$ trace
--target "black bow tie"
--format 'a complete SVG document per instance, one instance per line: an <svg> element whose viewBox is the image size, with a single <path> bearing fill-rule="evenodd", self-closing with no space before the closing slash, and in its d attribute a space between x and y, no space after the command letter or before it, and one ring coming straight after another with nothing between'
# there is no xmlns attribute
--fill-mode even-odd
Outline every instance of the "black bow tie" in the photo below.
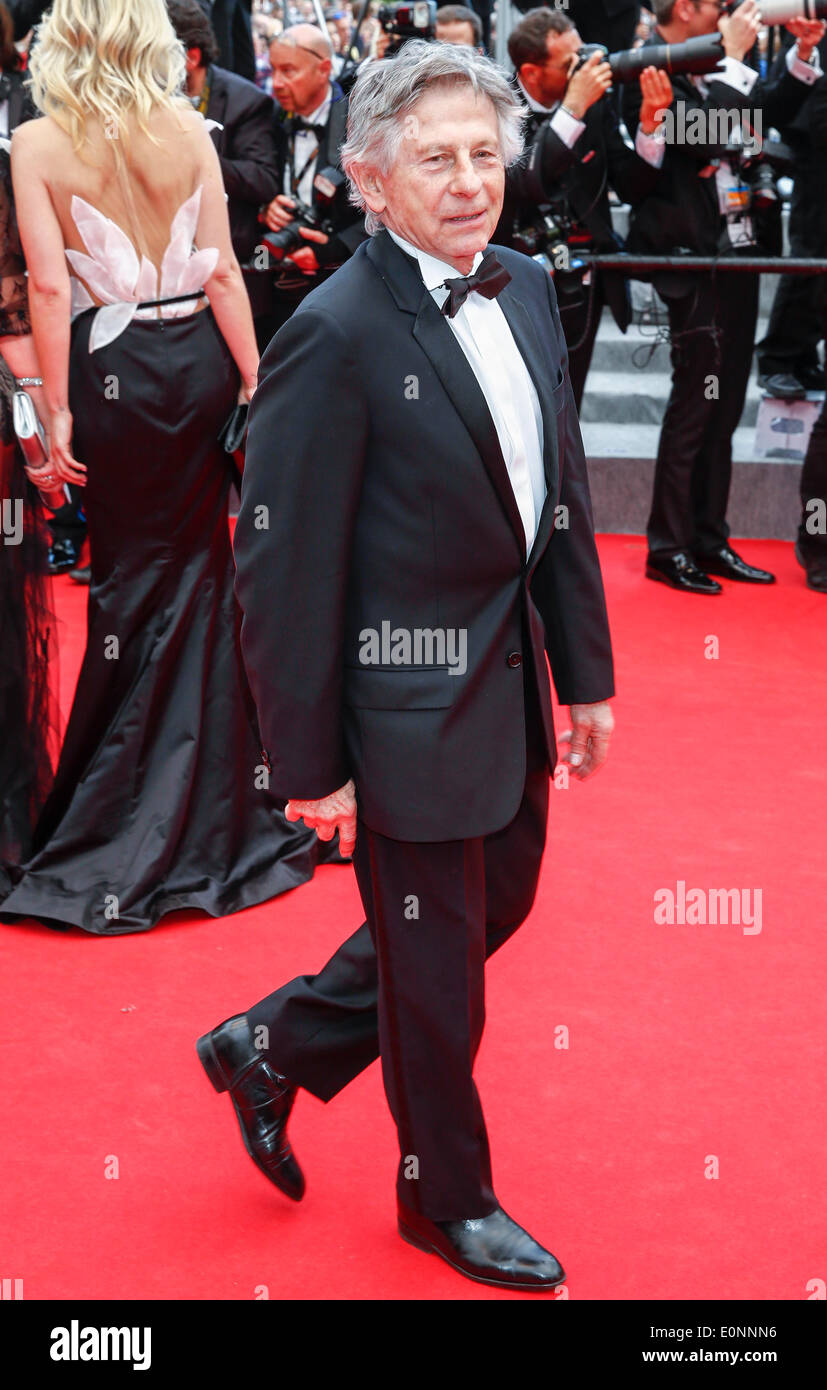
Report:
<svg viewBox="0 0 827 1390"><path fill-rule="evenodd" d="M442 307L442 313L449 317L453 318L470 293L475 290L488 299L494 299L512 278L509 272L497 259L496 253L492 251L485 255L476 272L470 276L445 279L443 283L450 292Z"/></svg>
<svg viewBox="0 0 827 1390"><path fill-rule="evenodd" d="M311 123L301 116L294 116L291 121L291 131L294 135L297 131L305 130L315 134L317 140L321 141L326 129L325 124L319 124Z"/></svg>

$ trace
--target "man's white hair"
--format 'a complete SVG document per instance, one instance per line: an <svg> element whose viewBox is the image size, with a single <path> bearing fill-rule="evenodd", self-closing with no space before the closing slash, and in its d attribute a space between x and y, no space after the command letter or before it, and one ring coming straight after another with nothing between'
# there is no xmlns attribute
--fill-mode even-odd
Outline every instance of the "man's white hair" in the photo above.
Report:
<svg viewBox="0 0 827 1390"><path fill-rule="evenodd" d="M371 235L383 227L382 219L368 208L351 172L355 165L370 165L386 176L397 157L405 131L405 121L425 93L434 86L453 87L467 83L477 95L487 96L494 105L499 129L500 147L505 167L515 162L523 152L522 123L528 108L518 99L502 70L491 60L468 46L410 39L393 58L369 61L361 70L351 92L348 109L347 138L340 151L340 163L348 179L350 202L365 212L366 231Z"/></svg>

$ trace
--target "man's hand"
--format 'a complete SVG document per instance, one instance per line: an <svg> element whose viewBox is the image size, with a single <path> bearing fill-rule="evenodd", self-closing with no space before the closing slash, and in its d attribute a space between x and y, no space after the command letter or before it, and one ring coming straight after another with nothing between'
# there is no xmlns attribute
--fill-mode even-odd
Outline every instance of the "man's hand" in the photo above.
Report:
<svg viewBox="0 0 827 1390"><path fill-rule="evenodd" d="M784 27L797 39L797 56L804 61L809 61L813 50L820 42L824 35L826 26L823 21L814 21L799 17L788 20Z"/></svg>
<svg viewBox="0 0 827 1390"><path fill-rule="evenodd" d="M672 85L667 73L650 66L643 70L640 75L640 85L643 99L639 117L639 125L644 134L651 135L663 120L672 103L673 95Z"/></svg>
<svg viewBox="0 0 827 1390"><path fill-rule="evenodd" d="M273 231L281 230L294 220L295 214L295 202L288 195L278 194L269 204L264 215L264 220L268 228Z"/></svg>
<svg viewBox="0 0 827 1390"><path fill-rule="evenodd" d="M285 813L286 819L292 822L303 819L308 828L315 829L319 838L325 841L331 840L337 828L339 832L339 849L343 856L351 855L355 846L357 809L354 782L350 779L343 787L323 798L315 801L291 800L287 802Z"/></svg>
<svg viewBox="0 0 827 1390"><path fill-rule="evenodd" d="M723 36L725 55L741 61L748 54L756 42L761 26L760 14L754 0L745 0L731 16L722 16L718 22L718 27Z"/></svg>
<svg viewBox="0 0 827 1390"><path fill-rule="evenodd" d="M312 247L299 247L285 258L299 267L304 273L313 274L320 268ZM318 244L323 244L329 241L328 235L314 228L300 227L299 234L303 237Z"/></svg>
<svg viewBox="0 0 827 1390"><path fill-rule="evenodd" d="M606 761L610 739L614 726L614 717L607 701L590 704L577 704L570 707L572 729L561 734L557 742L570 743L569 751L560 761L570 764L579 780L587 778Z"/></svg>
<svg viewBox="0 0 827 1390"><path fill-rule="evenodd" d="M600 53L594 53L587 61L569 80L562 103L570 113L578 119L582 119L586 111L605 94L612 84L612 76L610 66Z"/></svg>

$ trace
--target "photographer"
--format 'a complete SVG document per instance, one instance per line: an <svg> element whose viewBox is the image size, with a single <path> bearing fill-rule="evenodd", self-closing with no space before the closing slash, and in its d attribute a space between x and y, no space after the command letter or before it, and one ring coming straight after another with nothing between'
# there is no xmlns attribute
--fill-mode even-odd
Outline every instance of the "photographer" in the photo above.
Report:
<svg viewBox="0 0 827 1390"><path fill-rule="evenodd" d="M620 246L612 227L608 190L612 188L623 201L637 202L655 186L664 146L657 138L658 114L671 102L671 85L666 74L647 68L641 75L642 102L633 150L622 139L614 104L603 99L612 81L609 65L598 53L577 67L581 38L564 14L545 8L530 10L509 36L509 54L515 68L517 89L530 107L526 136L527 156L507 171L505 202L493 241L530 253L546 252L557 271L555 282L562 325L569 350L569 366L576 402L579 409L604 299L624 332L631 316L626 279L617 273L590 277L572 266L578 246L615 252Z"/></svg>
<svg viewBox="0 0 827 1390"><path fill-rule="evenodd" d="M765 177L768 166L754 155L762 127L781 126L793 119L821 72L814 46L824 34L824 24L792 19L787 26L797 38L780 76L764 81L742 61L754 46L761 24L754 0L747 0L726 18L715 0L652 0L658 26L648 43L673 43L721 30L725 55L723 70L700 77L676 76L673 80L675 99L666 128L666 150L658 187L633 212L627 244L629 252L675 254L682 251L705 256L778 253L776 220L769 227L753 203L748 178ZM750 370L758 306L758 276L681 272L654 272L651 279L668 306L671 338L672 388L663 419L656 463L653 500L648 525L647 575L688 593L717 594L722 590L711 574L750 583L774 583L774 575L746 564L730 546L726 515L732 467L732 437L742 414ZM624 91L623 108L627 125L637 119L638 101L633 87Z"/></svg>
<svg viewBox="0 0 827 1390"><path fill-rule="evenodd" d="M242 267L254 251L260 236L259 207L274 197L279 187L279 167L272 126L273 100L253 83L217 65L218 47L210 24L196 0L168 0L167 9L172 26L187 52L186 91L196 109L216 125L210 131L218 153L227 198L233 248ZM256 326L270 310L269 288L259 275L244 272L244 278Z"/></svg>
<svg viewBox="0 0 827 1390"><path fill-rule="evenodd" d="M351 256L365 238L364 219L348 199L346 182L339 166L339 149L345 138L348 100L338 83L331 81L332 47L328 36L312 24L295 24L274 39L270 48L274 96L279 104L275 114L275 136L282 189L261 214L266 227L260 227L256 262L267 260L266 276L271 289L271 307L259 343L262 353L275 332L285 323L306 294ZM275 241L266 236L266 231L275 235Z"/></svg>

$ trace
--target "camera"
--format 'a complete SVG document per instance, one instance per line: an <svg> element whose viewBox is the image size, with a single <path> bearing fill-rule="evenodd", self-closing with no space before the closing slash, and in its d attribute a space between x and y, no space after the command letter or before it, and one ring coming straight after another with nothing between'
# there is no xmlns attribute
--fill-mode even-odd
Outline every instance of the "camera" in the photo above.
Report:
<svg viewBox="0 0 827 1390"><path fill-rule="evenodd" d="M318 206L314 208L302 202L296 195L291 195L295 207L294 216L284 227L276 231L269 230L260 237L260 245L266 248L271 258L279 263L299 247L311 245L299 232L302 227L318 230L330 236L335 234L335 226L323 213L331 205L345 177L341 170L333 166L328 166L315 174L314 185L318 198ZM266 210L263 206L259 214L261 221Z"/></svg>
<svg viewBox="0 0 827 1390"><path fill-rule="evenodd" d="M766 25L786 24L790 19L803 18L810 20L827 20L827 0L756 0L762 22ZM739 7L743 0L730 0L724 13L731 14Z"/></svg>
<svg viewBox="0 0 827 1390"><path fill-rule="evenodd" d="M772 211L780 201L777 185L777 178L793 173L794 161L791 150L779 140L764 141L760 149L747 153L742 145L729 143L726 147L726 154L733 167L737 169L749 193L749 209L757 212Z"/></svg>
<svg viewBox="0 0 827 1390"><path fill-rule="evenodd" d="M376 17L383 31L392 36L394 42L387 48L385 56L389 56L398 51L405 41L415 38L426 40L434 40L436 36L436 17L437 5L434 0L417 0L412 4L400 3L380 6L376 13Z"/></svg>
<svg viewBox="0 0 827 1390"><path fill-rule="evenodd" d="M725 57L722 34L716 33L693 38L677 44L658 44L609 54L606 48L599 44L584 44L578 51L578 61L573 71L577 71L594 53L601 53L609 64L614 82L623 83L637 80L644 69L650 66L672 75L683 74L705 74L716 70ZM795 3L823 3L822 0L790 0ZM825 9L827 9L827 0L823 0Z"/></svg>

